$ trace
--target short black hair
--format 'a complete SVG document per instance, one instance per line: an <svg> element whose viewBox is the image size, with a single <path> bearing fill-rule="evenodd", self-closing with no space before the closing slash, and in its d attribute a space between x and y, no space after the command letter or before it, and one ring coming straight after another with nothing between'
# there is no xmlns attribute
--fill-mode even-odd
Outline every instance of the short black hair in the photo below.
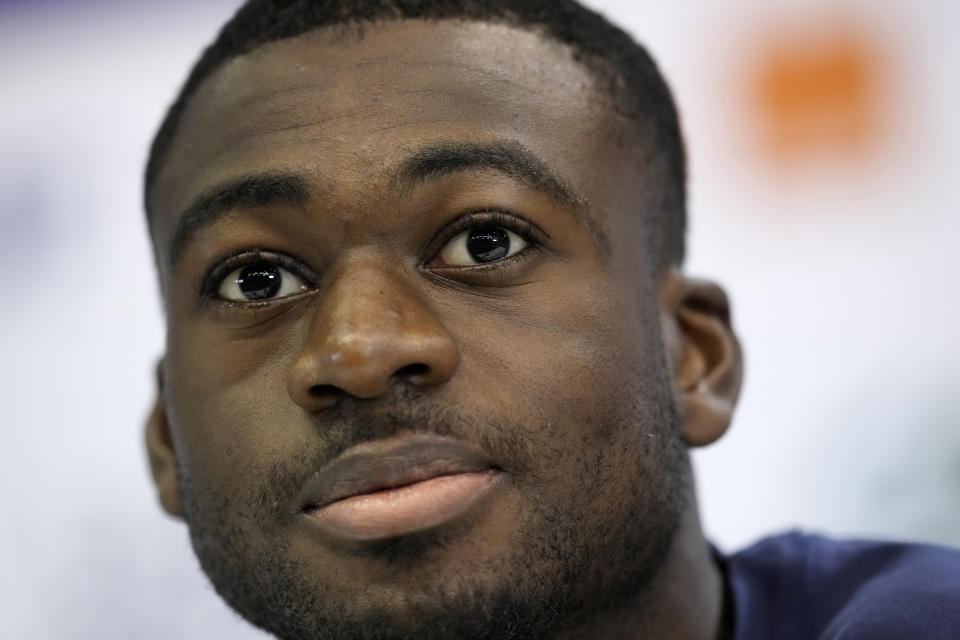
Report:
<svg viewBox="0 0 960 640"><path fill-rule="evenodd" d="M676 107L667 84L647 51L620 28L573 0L248 0L222 29L195 64L162 123L150 149L145 178L145 201L149 217L149 193L170 147L188 101L203 81L230 59L250 52L265 43L291 38L322 27L356 25L407 19L433 20L456 19L505 24L533 31L569 46L574 57L594 74L600 89L609 93L612 107L634 124L643 142L651 142L648 166L660 200L644 204L642 224L649 224L659 267L683 262L686 219L686 159Z"/></svg>

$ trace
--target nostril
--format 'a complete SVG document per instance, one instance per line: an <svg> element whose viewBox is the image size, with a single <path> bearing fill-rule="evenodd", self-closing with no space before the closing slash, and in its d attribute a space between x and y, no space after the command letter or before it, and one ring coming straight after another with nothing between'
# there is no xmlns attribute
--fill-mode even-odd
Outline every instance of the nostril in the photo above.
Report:
<svg viewBox="0 0 960 640"><path fill-rule="evenodd" d="M342 391L337 387L333 385L314 385L309 388L309 395L314 399L327 400L334 400L338 398Z"/></svg>
<svg viewBox="0 0 960 640"><path fill-rule="evenodd" d="M419 363L407 365L395 371L395 375L403 377L407 377L424 376L429 372L429 368L426 364Z"/></svg>

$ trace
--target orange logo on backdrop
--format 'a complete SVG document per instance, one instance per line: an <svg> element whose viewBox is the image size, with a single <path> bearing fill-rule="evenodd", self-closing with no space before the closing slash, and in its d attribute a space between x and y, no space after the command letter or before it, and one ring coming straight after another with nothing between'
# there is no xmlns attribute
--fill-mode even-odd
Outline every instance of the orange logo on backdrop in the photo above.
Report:
<svg viewBox="0 0 960 640"><path fill-rule="evenodd" d="M752 95L759 135L764 148L774 161L790 161L809 156L861 154L872 149L879 135L879 57L870 41L854 28L833 26L827 29L784 29L779 33L769 33L755 60Z"/></svg>

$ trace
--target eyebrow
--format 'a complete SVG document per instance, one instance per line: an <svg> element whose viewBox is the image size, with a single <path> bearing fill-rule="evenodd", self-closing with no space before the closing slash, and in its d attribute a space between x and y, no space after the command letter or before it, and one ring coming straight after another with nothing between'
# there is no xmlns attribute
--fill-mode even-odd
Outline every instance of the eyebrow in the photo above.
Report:
<svg viewBox="0 0 960 640"><path fill-rule="evenodd" d="M498 141L485 143L458 142L433 145L418 150L402 162L393 181L406 191L426 182L468 170L491 170L518 180L569 206L581 208L584 201L540 159L525 147L515 141Z"/></svg>
<svg viewBox="0 0 960 640"><path fill-rule="evenodd" d="M585 214L585 202L538 157L515 141L497 141L483 143L461 142L433 144L419 149L400 163L391 181L404 193L422 184L465 171L489 170L515 179L565 205L587 228L602 248L607 244L605 236ZM228 215L238 208L263 208L273 206L301 207L310 199L310 191L306 179L296 173L282 172L268 172L239 178L214 187L198 197L180 216L167 246L168 264L175 266L191 239L199 230Z"/></svg>
<svg viewBox="0 0 960 640"><path fill-rule="evenodd" d="M309 191L306 181L297 174L281 172L269 172L244 177L221 184L200 195L181 215L175 227L167 246L168 263L172 266L178 262L190 240L201 229L224 217L237 208L262 208L272 206L301 206L309 200Z"/></svg>

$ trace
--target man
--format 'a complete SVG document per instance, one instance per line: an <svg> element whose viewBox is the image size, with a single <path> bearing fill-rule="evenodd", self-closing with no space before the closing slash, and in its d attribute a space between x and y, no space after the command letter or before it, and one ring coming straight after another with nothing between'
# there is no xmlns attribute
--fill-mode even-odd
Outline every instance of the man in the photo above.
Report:
<svg viewBox="0 0 960 640"><path fill-rule="evenodd" d="M218 593L249 621L281 638L766 638L956 637L960 629L960 559L954 552L926 547L833 542L796 535L774 538L729 559L712 552L700 529L687 448L712 443L727 430L743 369L726 297L717 285L688 278L681 271L685 209L684 157L677 118L668 89L647 54L621 31L572 1L440 0L252 2L241 9L199 61L156 137L147 171L146 202L166 305L168 348L158 370L159 395L146 435L162 507L187 521L195 551Z"/></svg>

